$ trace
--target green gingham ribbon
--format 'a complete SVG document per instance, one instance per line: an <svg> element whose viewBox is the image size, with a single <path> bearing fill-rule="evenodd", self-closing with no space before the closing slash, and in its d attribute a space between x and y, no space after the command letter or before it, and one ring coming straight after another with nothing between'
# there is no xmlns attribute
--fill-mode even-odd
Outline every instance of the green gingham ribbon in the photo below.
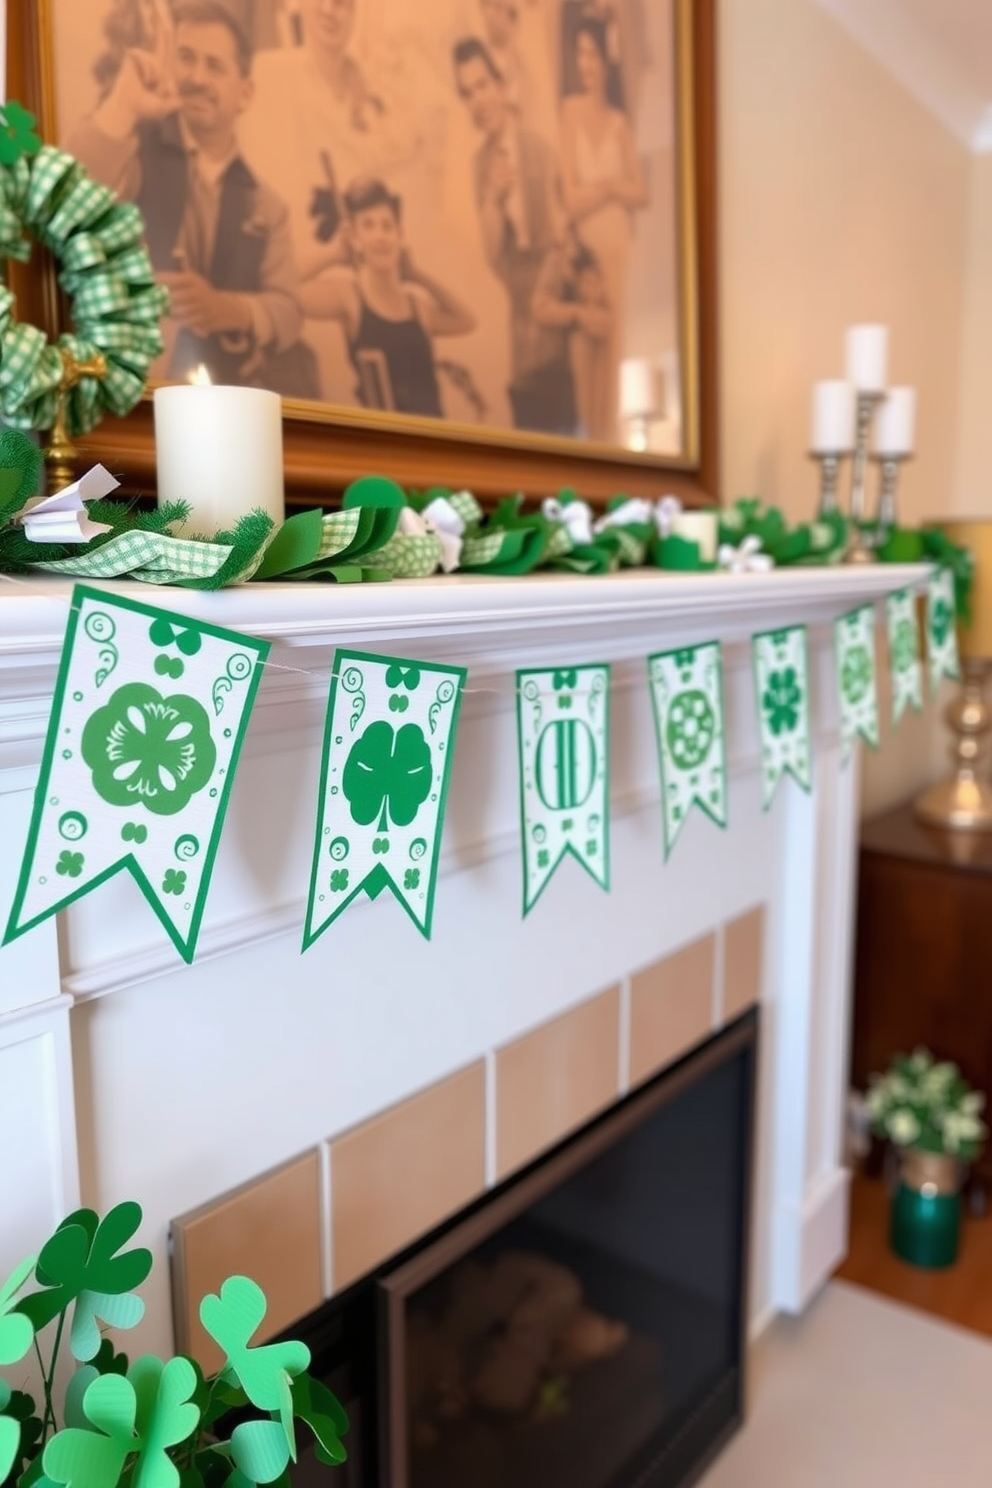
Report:
<svg viewBox="0 0 992 1488"><path fill-rule="evenodd" d="M213 578L230 556L232 548L221 544L185 540L135 529L80 557L33 565L38 568L61 576L108 580L127 576L143 582L158 584L176 584ZM243 574L238 581L244 582Z"/></svg>
<svg viewBox="0 0 992 1488"><path fill-rule="evenodd" d="M76 160L47 145L36 154L0 167L0 257L28 262L33 237L52 253L60 267L59 284L70 298L74 330L52 345L38 328L16 322L14 296L4 287L0 291L0 413L10 426L25 430L48 429L55 420L63 372L62 349L83 363L102 353L107 363L106 378L84 377L68 395L66 414L71 435L90 433L107 411L122 418L134 408L144 392L149 367L164 348L159 325L168 308L168 293L155 282L153 267L143 243L145 227L140 210L91 178Z"/></svg>

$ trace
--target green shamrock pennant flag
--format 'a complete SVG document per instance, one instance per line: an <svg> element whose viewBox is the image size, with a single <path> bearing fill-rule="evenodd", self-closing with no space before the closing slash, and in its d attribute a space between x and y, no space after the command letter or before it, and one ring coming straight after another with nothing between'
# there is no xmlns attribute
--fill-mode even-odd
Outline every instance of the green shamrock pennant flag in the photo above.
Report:
<svg viewBox="0 0 992 1488"><path fill-rule="evenodd" d="M74 590L26 851L4 941L5 945L125 869L129 870L183 958L192 962L229 797L269 644L122 597L78 586Z"/></svg>
<svg viewBox="0 0 992 1488"><path fill-rule="evenodd" d="M834 633L843 764L849 763L855 738L860 735L875 749L879 744L879 716L875 652L875 607L869 603L835 621Z"/></svg>
<svg viewBox="0 0 992 1488"><path fill-rule="evenodd" d="M898 724L907 706L911 706L917 712L921 712L923 704L923 682L918 614L916 597L911 590L903 589L886 597L886 616L892 700L892 726Z"/></svg>
<svg viewBox="0 0 992 1488"><path fill-rule="evenodd" d="M430 940L441 842L461 698L467 673L465 669L338 650L329 703L323 752L319 812L304 944L306 951L362 892L373 900L388 887L426 938Z"/></svg>
<svg viewBox="0 0 992 1488"><path fill-rule="evenodd" d="M956 623L954 576L950 568L938 568L927 583L926 633L931 695L936 696L943 677L958 680L960 676Z"/></svg>
<svg viewBox="0 0 992 1488"><path fill-rule="evenodd" d="M609 708L610 668L606 665L518 671L517 704L524 876L524 915L533 908L562 860L571 853L604 889L610 890L609 833Z"/></svg>
<svg viewBox="0 0 992 1488"><path fill-rule="evenodd" d="M758 634L753 639L753 656L762 754L763 804L766 810L771 806L780 778L788 773L808 792L811 788L811 759L808 652L806 626L797 626L788 629Z"/></svg>
<svg viewBox="0 0 992 1488"><path fill-rule="evenodd" d="M727 826L727 784L721 646L716 642L651 656L648 661L660 761L665 850L666 859L671 855L677 836L695 803L721 828Z"/></svg>

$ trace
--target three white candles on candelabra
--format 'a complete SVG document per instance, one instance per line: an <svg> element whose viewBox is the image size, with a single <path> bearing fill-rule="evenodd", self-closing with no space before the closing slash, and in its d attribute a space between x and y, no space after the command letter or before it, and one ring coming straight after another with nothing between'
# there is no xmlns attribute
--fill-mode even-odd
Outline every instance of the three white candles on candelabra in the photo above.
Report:
<svg viewBox="0 0 992 1488"><path fill-rule="evenodd" d="M916 393L912 387L887 388L888 358L888 328L882 325L860 325L849 328L846 337L846 380L816 382L813 392L810 448L814 455L843 455L853 451L857 442L857 407L860 394L872 395L878 402L872 437L872 453L880 457L903 458L912 454L915 430Z"/></svg>
<svg viewBox="0 0 992 1488"><path fill-rule="evenodd" d="M260 508L279 525L285 516L282 417L281 398L275 393L253 388L224 387L198 382L160 388L154 394L155 430L159 503L184 500L191 508L184 530L213 538L217 532L231 530L240 518Z"/></svg>
<svg viewBox="0 0 992 1488"><path fill-rule="evenodd" d="M905 458L913 453L915 429L916 393L914 387L900 386L890 389L879 410L873 432L872 453L880 458Z"/></svg>
<svg viewBox="0 0 992 1488"><path fill-rule="evenodd" d="M810 450L817 455L840 455L848 453L854 448L856 440L856 394L854 386L850 382L833 380L819 382L814 385Z"/></svg>

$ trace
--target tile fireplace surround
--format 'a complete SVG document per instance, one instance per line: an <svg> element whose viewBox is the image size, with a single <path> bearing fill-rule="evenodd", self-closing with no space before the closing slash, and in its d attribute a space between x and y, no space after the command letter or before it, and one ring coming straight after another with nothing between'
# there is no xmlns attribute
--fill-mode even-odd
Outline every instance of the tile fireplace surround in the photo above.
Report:
<svg viewBox="0 0 992 1488"><path fill-rule="evenodd" d="M120 877L0 954L0 1276L81 1200L99 1209L136 1197L156 1263L131 1353L173 1347L169 1222L186 1215L177 1267L197 1295L249 1259L272 1294L275 1329L306 1312L615 1101L757 999L763 1009L751 1300L755 1328L779 1311L801 1311L845 1251L848 1179L840 1160L846 1065L858 766L840 767L829 622L848 609L923 578L922 570L885 567L728 576L662 576L641 571L606 579L451 580L342 589L260 585L213 595L147 590L149 600L275 641L231 804L195 966L182 967L134 885ZM464 664L470 668L449 804L433 943L424 943L389 896L352 908L304 958L299 955L328 679L335 645ZM563 865L529 919L521 921L514 669L585 662L613 662L612 894L604 894L574 862ZM725 643L731 829L693 817L667 866L662 862L658 770L644 658L654 650L719 638ZM0 920L9 912L37 775L70 589L56 581L0 585ZM811 628L815 777L811 796L786 780L771 811L763 814L749 639L754 632L804 620Z"/></svg>

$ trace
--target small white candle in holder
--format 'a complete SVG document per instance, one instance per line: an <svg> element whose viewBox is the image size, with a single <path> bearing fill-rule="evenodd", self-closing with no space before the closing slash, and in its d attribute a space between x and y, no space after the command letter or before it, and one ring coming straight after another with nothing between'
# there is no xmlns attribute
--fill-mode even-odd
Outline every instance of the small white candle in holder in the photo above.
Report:
<svg viewBox="0 0 992 1488"><path fill-rule="evenodd" d="M191 509L184 530L212 537L219 531L230 530L241 517L260 508L279 525L285 518L282 412L280 395L260 389L216 386L199 380L187 384L158 388L154 395L155 432L159 504L179 500L187 502Z"/></svg>
<svg viewBox="0 0 992 1488"><path fill-rule="evenodd" d="M851 382L832 380L815 383L813 391L810 449L814 455L844 454L854 449L856 441L856 391Z"/></svg>
<svg viewBox="0 0 992 1488"><path fill-rule="evenodd" d="M881 393L886 389L888 366L888 328L883 325L866 324L849 328L846 335L846 377L855 387L859 393Z"/></svg>
<svg viewBox="0 0 992 1488"><path fill-rule="evenodd" d="M676 516L672 524L672 531L674 535L698 544L701 561L705 563L716 562L718 533L718 514L712 511L685 511Z"/></svg>
<svg viewBox="0 0 992 1488"><path fill-rule="evenodd" d="M905 385L891 388L876 416L872 448L875 455L881 457L903 458L912 454L914 446L916 401L916 390Z"/></svg>

